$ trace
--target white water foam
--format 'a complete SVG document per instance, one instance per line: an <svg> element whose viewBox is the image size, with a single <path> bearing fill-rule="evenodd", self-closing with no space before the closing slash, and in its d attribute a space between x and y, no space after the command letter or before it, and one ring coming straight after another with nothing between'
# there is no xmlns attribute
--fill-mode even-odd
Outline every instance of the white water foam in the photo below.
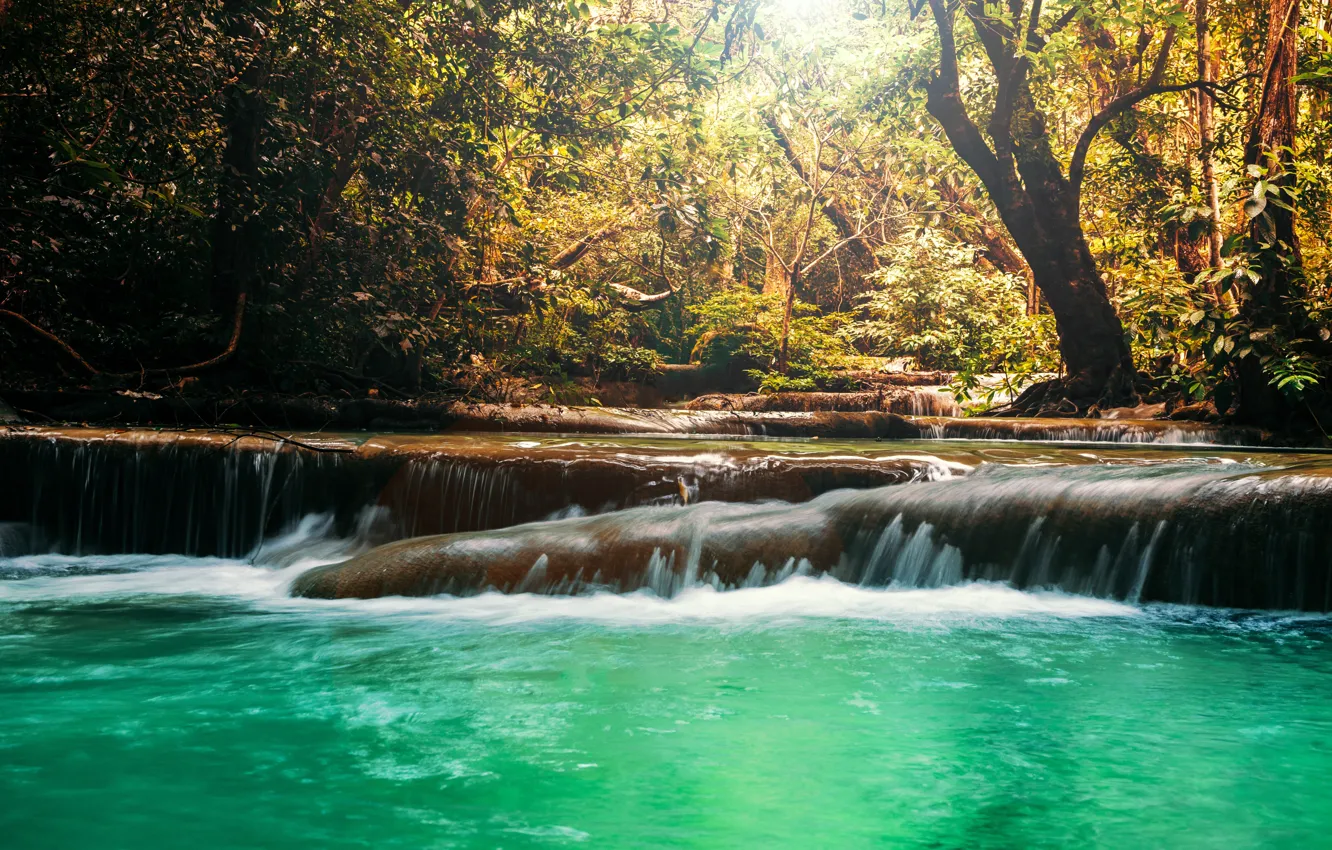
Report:
<svg viewBox="0 0 1332 850"><path fill-rule="evenodd" d="M290 567L276 569L254 566L241 561L207 558L131 555L77 557L44 555L13 559L0 559L0 567L12 573L32 569L33 578L0 581L0 603L45 601L86 598L118 598L171 595L227 597L258 601L284 599L291 580L307 569L321 565L319 561L302 561ZM103 570L124 570L119 572L100 572ZM60 575L67 570L76 574ZM81 570L93 574L77 574Z"/></svg>
<svg viewBox="0 0 1332 850"><path fill-rule="evenodd" d="M777 623L811 619L902 621L1052 617L1067 618L1136 616L1141 609L1117 602L1056 592L1022 592L1004 584L974 583L928 588L867 588L843 583L827 576L813 578L799 573L772 585L723 591L704 585L687 587L668 599L647 589L625 594L602 592L578 596L484 593L476 596L327 601L290 598L290 583L305 571L321 565L340 562L364 548L364 544L334 536L331 517L311 515L283 534L264 542L248 559L192 558L176 555L128 555L74 556L49 554L0 559L0 593L0 604L63 600L179 596L223 598L252 603L263 610L295 610L332 616L418 616L445 621L500 625L568 621L627 626L700 623Z"/></svg>
<svg viewBox="0 0 1332 850"><path fill-rule="evenodd" d="M13 577L0 582L0 602L48 601L68 598L196 595L259 600L285 600L290 582L307 569L343 561L367 547L357 536L349 539L334 536L332 516L312 513L284 533L265 541L245 559L138 554L95 555L33 554L0 559L0 575ZM362 519L362 527L374 520L375 512L367 512Z"/></svg>
<svg viewBox="0 0 1332 850"><path fill-rule="evenodd" d="M917 622L961 619L1134 617L1141 609L1123 603L1055 592L1023 592L1002 584L975 583L932 589L864 588L825 577L794 576L773 586L720 591L708 586L691 587L668 599L644 590L627 594L604 592L580 596L486 593L469 597L393 598L327 601L290 598L286 593L293 578L322 562L312 559L277 569L218 559L187 559L170 556L125 556L88 558L39 556L5 561L10 568L25 560L43 572L79 561L83 567L141 568L132 571L86 575L42 574L29 579L0 581L0 603L172 596L207 596L249 601L264 609L295 610L339 616L410 616L467 623L501 625L567 621L627 626L703 623L771 624L813 619Z"/></svg>
<svg viewBox="0 0 1332 850"><path fill-rule="evenodd" d="M1054 592L1023 592L1002 584L978 583L931 589L871 589L843 583L829 577L796 576L768 587L721 591L708 586L691 587L668 599L643 590L629 594L599 593L582 596L507 595L493 592L471 597L422 599L392 598L354 602L356 608L385 613L412 613L452 620L508 625L564 620L626 626L702 623L782 623L813 619L917 622L924 620L1041 618L1136 617L1141 609L1121 603ZM347 602L323 602L324 606L346 606Z"/></svg>

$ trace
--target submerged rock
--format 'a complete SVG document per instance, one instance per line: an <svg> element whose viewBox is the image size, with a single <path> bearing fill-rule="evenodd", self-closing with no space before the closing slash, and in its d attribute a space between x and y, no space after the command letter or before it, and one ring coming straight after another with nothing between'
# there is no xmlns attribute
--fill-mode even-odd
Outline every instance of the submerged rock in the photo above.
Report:
<svg viewBox="0 0 1332 850"><path fill-rule="evenodd" d="M575 592L590 585L619 589L652 588L666 595L698 579L697 565L704 564L708 575L727 585L738 584L755 575L756 565L807 562L824 571L834 564L842 548L818 509L793 514L786 505L744 507L710 504L690 508L636 509L607 515L524 525L494 532L435 536L401 541L374 549L344 564L312 570L298 577L292 591L295 595L325 598L368 598L389 595L467 594L489 587L508 592Z"/></svg>

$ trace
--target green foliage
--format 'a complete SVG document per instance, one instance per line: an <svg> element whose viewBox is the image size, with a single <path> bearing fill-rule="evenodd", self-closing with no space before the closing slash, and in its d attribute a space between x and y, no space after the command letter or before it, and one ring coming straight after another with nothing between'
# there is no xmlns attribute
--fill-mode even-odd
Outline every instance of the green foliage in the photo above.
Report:
<svg viewBox="0 0 1332 850"><path fill-rule="evenodd" d="M510 372L541 377L549 381L561 381L573 375L589 376L595 380L644 380L659 370L662 360L659 353L635 342L650 334L641 317L616 308L611 301L576 283L569 283L546 296L527 313L516 320L499 323L479 333L483 342L488 342L494 361Z"/></svg>
<svg viewBox="0 0 1332 850"><path fill-rule="evenodd" d="M726 364L738 359L742 364L754 366L751 370L770 391L800 387L810 389L829 378L832 368L842 363L851 350L839 332L850 319L845 313L821 314L816 307L796 300L791 322L788 371L785 375L770 374L777 361L781 345L782 320L785 296L777 292L762 294L745 289L731 289L718 294L694 307L695 323L689 332L697 338L695 353L698 361L707 364Z"/></svg>
<svg viewBox="0 0 1332 850"><path fill-rule="evenodd" d="M1020 370L1029 365L1032 370L1049 370L1056 360L1047 323L1029 320L1025 313L1025 280L978 266L975 247L959 244L936 230L924 229L904 235L883 252L884 268L870 276L875 289L861 298L868 318L848 325L842 333L878 355L911 358L918 368L980 372Z"/></svg>
<svg viewBox="0 0 1332 850"><path fill-rule="evenodd" d="M814 13L784 4L687 0L655 7L543 0L399 0L107 2L101 0L14 0L0 5L0 305L54 332L104 367L126 369L212 357L229 340L232 300L218 295L236 272L249 290L244 359L250 373L280 383L312 361L357 374L442 386L467 371L495 398L512 396L514 374L531 377L557 397L572 377L644 379L667 360L730 364L757 374L765 391L835 387L834 369L855 352L909 358L922 368L957 370L959 390L992 401L995 371L1005 392L1060 369L1052 315L1026 316L1023 278L991 269L981 256L1020 272L1014 245L976 176L962 164L926 107L926 86L938 68L938 35L928 13L858 0L828 0ZM1171 390L1228 406L1242 361L1253 356L1288 399L1305 403L1325 387L1332 322L1332 130L1327 32L1302 30L1300 135L1275 174L1243 165L1249 118L1233 87L1221 87L1212 159L1226 187L1218 222L1203 192L1191 91L1145 99L1107 124L1087 153L1081 222L1139 366ZM1105 103L1141 84L1169 26L1177 44L1163 59L1166 83L1193 79L1191 24L1178 3L1079 7L1062 28L1053 24L1074 7L1063 1L1041 9L1040 31L1050 34L1029 72L1034 108L1059 118L1047 135L1055 159L1067 163L1079 130ZM1221 80L1239 79L1262 48L1249 7L1213 4ZM962 98L974 117L993 113L998 86L973 32L959 16ZM53 375L64 363L20 325L0 321L0 359ZM777 278L797 279L787 368L778 375L784 305ZM1208 271L1204 240L1214 226L1227 236L1222 267ZM1296 216L1300 253L1270 226L1276 212Z"/></svg>
<svg viewBox="0 0 1332 850"><path fill-rule="evenodd" d="M1238 392L1241 362L1253 357L1270 381L1293 403L1305 402L1308 393L1320 384L1325 368L1317 347L1329 340L1326 288L1313 285L1299 269L1292 269L1289 248L1274 241L1270 224L1273 209L1294 212L1306 190L1306 182L1280 170L1271 176L1250 165L1246 179L1229 180L1226 190L1254 226L1227 238L1222 248L1223 264L1189 279L1166 262L1142 256L1133 258L1114 273L1125 321L1133 337L1135 354L1140 368L1158 377L1164 387L1180 389L1191 400L1214 400L1221 411L1227 409ZM1277 302L1261 307L1251 301L1276 270L1295 282L1297 289L1276 294Z"/></svg>
<svg viewBox="0 0 1332 850"><path fill-rule="evenodd" d="M237 269L250 293L246 341L252 358L281 370L293 360L313 359L359 367L377 350L451 358L486 346L500 292L459 285L488 278L523 255L497 244L538 182L564 192L582 189L589 176L570 164L628 139L635 122L686 120L693 99L714 86L718 60L678 27L636 22L607 25L580 3L512 0L481 4L440 0L415 5L408 16L396 0L342 0L318 5L194 0L171 10L154 3L122 8L92 0L10 3L0 14L0 120L6 145L0 192L0 302L52 327L104 362L179 359L216 351L230 330L230 302L217 305L213 279L219 266ZM673 187L686 181L666 176L662 217L682 242L716 237L704 201ZM239 250L217 238L225 214L244 226ZM540 182L514 175L514 162L545 162ZM642 371L634 357L619 353L608 368ZM169 338L154 332L167 315L181 317ZM233 156L252 157L254 172L236 170ZM697 123L683 150L698 141Z"/></svg>

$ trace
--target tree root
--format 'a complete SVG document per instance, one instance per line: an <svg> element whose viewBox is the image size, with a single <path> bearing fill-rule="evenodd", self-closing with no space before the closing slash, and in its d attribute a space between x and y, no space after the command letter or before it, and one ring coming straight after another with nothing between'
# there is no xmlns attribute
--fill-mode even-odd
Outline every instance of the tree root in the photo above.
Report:
<svg viewBox="0 0 1332 850"><path fill-rule="evenodd" d="M1135 406L1139 401L1138 390L1133 379L1121 369L1116 369L1099 391L1086 392L1087 383L1070 376L1035 383L1028 387L1009 403L991 410L986 415L996 417L1072 418L1086 417L1094 409Z"/></svg>
<svg viewBox="0 0 1332 850"><path fill-rule="evenodd" d="M93 376L104 374L82 357L74 348L54 334L46 330L19 313L5 309L0 309L0 315L11 319L19 323L31 331L59 348L69 357L76 362L88 373Z"/></svg>

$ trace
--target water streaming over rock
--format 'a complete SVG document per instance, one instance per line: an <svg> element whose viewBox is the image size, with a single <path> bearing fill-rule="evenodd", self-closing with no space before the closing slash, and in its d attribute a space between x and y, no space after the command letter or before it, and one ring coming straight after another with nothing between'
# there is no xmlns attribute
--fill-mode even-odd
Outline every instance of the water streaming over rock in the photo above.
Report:
<svg viewBox="0 0 1332 850"><path fill-rule="evenodd" d="M106 553L174 553L235 557L252 551L265 537L277 533L313 513L332 513L340 530L351 530L362 507L373 503L378 490L374 475L348 476L341 454L287 449L279 442L222 435L143 432L125 434L75 431L0 440L0 465L8 485L0 492L0 520L12 525L9 533L0 533L0 545L73 554Z"/></svg>
<svg viewBox="0 0 1332 850"><path fill-rule="evenodd" d="M978 579L1118 599L1261 608L1332 610L1332 462L1323 456L1254 451L1066 448L1025 444L928 443L520 439L505 437L308 437L294 443L281 437L200 432L37 430L0 438L0 465L8 485L0 491L0 558L37 553L170 553L252 559L278 564L359 556L301 576L294 591L313 596L468 594L494 588L508 592L581 593L592 589L647 590L668 597L698 585L728 588L767 586L801 574L824 574L863 586L940 587Z"/></svg>
<svg viewBox="0 0 1332 850"><path fill-rule="evenodd" d="M1332 610L1332 467L1317 462L1274 468L1238 463L1175 462L1156 464L1019 467L988 465L963 478L826 494L804 504L702 504L686 507L646 508L518 526L494 532L448 535L402 541L370 551L346 563L313 570L296 581L295 593L320 597L463 594L494 588L508 592L572 593L605 587L622 592L645 588L666 596L700 584L729 588L767 585L795 574L820 573L867 586L937 587L977 580L1001 581L1023 589L1045 587L1097 597L1249 608Z"/></svg>
<svg viewBox="0 0 1332 850"><path fill-rule="evenodd" d="M924 454L862 456L821 453L798 454L741 447L708 451L633 447L545 446L529 443L481 452L446 451L408 460L385 486L379 499L397 520L397 536L407 537L459 531L492 529L572 513L599 513L631 507L680 505L708 501L744 502L770 498L799 503L831 490L880 486L949 476L960 468Z"/></svg>
<svg viewBox="0 0 1332 850"><path fill-rule="evenodd" d="M172 553L237 557L253 551L266 538L288 531L310 514L327 514L334 534L351 534L370 505L386 508L368 534L377 541L434 533L492 529L573 513L594 513L641 505L681 504L706 500L747 501L762 498L802 501L837 488L878 486L946 475L959 468L920 452L840 456L834 452L777 450L738 444L686 451L675 445L604 444L562 440L534 441L500 437L305 437L294 443L276 435L240 436L223 432L71 429L16 431L0 437L0 467L9 486L0 489L0 555L40 550L67 553Z"/></svg>

